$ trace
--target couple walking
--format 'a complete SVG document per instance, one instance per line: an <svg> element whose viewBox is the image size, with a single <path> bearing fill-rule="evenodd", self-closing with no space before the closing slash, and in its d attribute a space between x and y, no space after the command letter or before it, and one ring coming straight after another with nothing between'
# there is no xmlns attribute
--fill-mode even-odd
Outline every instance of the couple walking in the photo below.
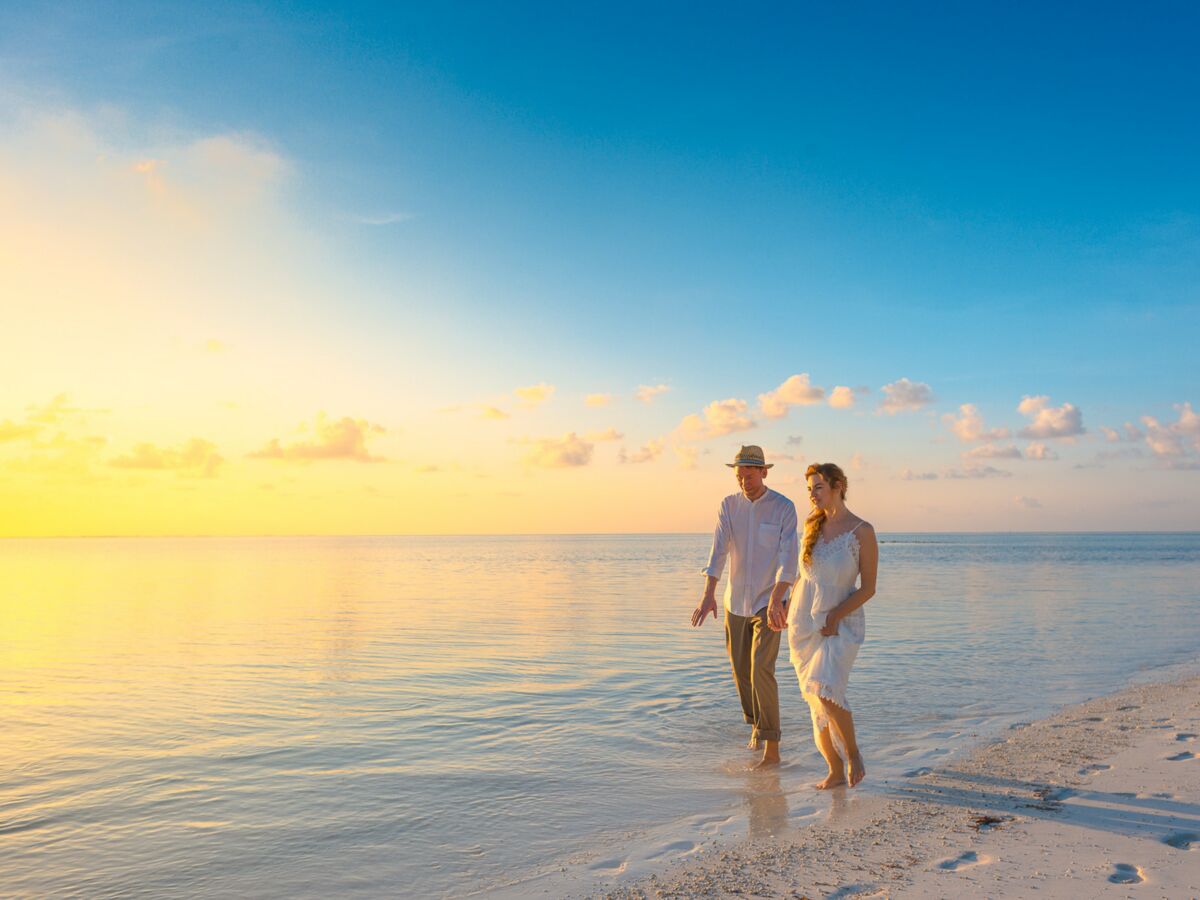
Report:
<svg viewBox="0 0 1200 900"><path fill-rule="evenodd" d="M798 538L796 509L792 501L763 484L770 467L760 446L743 446L732 464L740 490L722 500L709 561L703 572L707 580L704 596L692 615L692 626L702 625L709 613L716 619L716 587L728 559L730 572L724 598L726 643L745 720L752 726L750 748L764 750L757 768L778 765L781 734L775 667L782 630L787 630L790 659L797 672L801 692L809 705L816 744L830 771L816 786L821 789L858 784L866 774L845 695L850 670L865 635L864 604L875 594L878 548L873 527L846 508L847 477L834 463L810 464L805 474L812 509Z"/></svg>

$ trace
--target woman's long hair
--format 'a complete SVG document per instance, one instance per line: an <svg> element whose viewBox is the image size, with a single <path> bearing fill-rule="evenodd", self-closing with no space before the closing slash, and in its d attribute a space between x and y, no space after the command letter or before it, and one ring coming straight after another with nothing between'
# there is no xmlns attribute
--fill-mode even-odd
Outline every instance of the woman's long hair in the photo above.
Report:
<svg viewBox="0 0 1200 900"><path fill-rule="evenodd" d="M805 521L802 544L802 557L805 563L811 565L813 550L822 530L826 517L825 511L818 507L815 507ZM816 474L821 475L830 488L835 490L839 489L844 502L848 489L848 480L843 470L835 463L814 463L807 468L805 474L806 480Z"/></svg>

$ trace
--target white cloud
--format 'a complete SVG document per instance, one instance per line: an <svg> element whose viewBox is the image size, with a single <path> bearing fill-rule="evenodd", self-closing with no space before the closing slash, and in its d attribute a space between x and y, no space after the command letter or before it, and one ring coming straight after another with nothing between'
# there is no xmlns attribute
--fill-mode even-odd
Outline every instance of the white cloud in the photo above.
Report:
<svg viewBox="0 0 1200 900"><path fill-rule="evenodd" d="M985 444L964 452L962 455L964 459L1019 459L1023 458L1020 450L1014 445L1005 446L1001 447L989 444Z"/></svg>
<svg viewBox="0 0 1200 900"><path fill-rule="evenodd" d="M763 414L769 418L780 418L786 415L791 406L813 405L822 402L825 396L825 389L811 384L807 372L791 376L773 391L759 395L758 400Z"/></svg>
<svg viewBox="0 0 1200 900"><path fill-rule="evenodd" d="M1009 432L1007 428L985 429L983 418L976 405L967 403L959 406L959 414L957 418L952 414L944 414L942 419L949 429L953 433L963 442L986 441L1000 440L1009 437Z"/></svg>
<svg viewBox="0 0 1200 900"><path fill-rule="evenodd" d="M700 449L694 446L682 445L673 445L673 451L675 452L680 468L687 470L695 469L697 464L697 458Z"/></svg>
<svg viewBox="0 0 1200 900"><path fill-rule="evenodd" d="M667 384L660 384L654 386L640 385L635 393L635 398L646 404L652 403L656 397L671 390Z"/></svg>
<svg viewBox="0 0 1200 900"><path fill-rule="evenodd" d="M657 460L663 452L665 444L660 438L649 441L636 451L630 454L623 449L619 452L618 461L625 464L639 464Z"/></svg>
<svg viewBox="0 0 1200 900"><path fill-rule="evenodd" d="M935 398L932 389L928 384L911 381L907 378L902 378L881 388L885 398L880 403L878 408L880 412L892 415L906 411L916 411L932 402Z"/></svg>
<svg viewBox="0 0 1200 900"><path fill-rule="evenodd" d="M1141 430L1131 423L1126 421L1121 432L1109 427L1101 427L1101 431L1106 441L1112 443L1123 441L1135 442L1139 442L1144 439L1144 435Z"/></svg>
<svg viewBox="0 0 1200 900"><path fill-rule="evenodd" d="M734 398L724 400L714 401L706 406L701 415L691 414L683 419L677 429L677 435L684 440L700 440L721 436L755 427L756 423L746 415L747 405L746 401Z"/></svg>
<svg viewBox="0 0 1200 900"><path fill-rule="evenodd" d="M801 444L803 440L803 435L792 435L788 437L786 442L788 446L797 446Z"/></svg>
<svg viewBox="0 0 1200 900"><path fill-rule="evenodd" d="M270 440L263 448L247 455L253 458L293 461L345 460L374 463L384 461L383 457L371 456L366 444L373 436L386 433L383 427L365 420L346 417L336 420L329 420L323 412L317 415L313 428L314 435L309 439L294 441L284 446L278 438Z"/></svg>
<svg viewBox="0 0 1200 900"><path fill-rule="evenodd" d="M865 469L868 465L861 453L856 452L852 456L849 462L849 466L851 470L858 471Z"/></svg>
<svg viewBox="0 0 1200 900"><path fill-rule="evenodd" d="M624 435L611 427L603 431L595 432L591 432L585 435L586 440L592 442L602 442L622 440Z"/></svg>
<svg viewBox="0 0 1200 900"><path fill-rule="evenodd" d="M400 211L382 213L357 215L350 216L352 221L360 224L374 226L384 226L412 221L415 217L414 213Z"/></svg>
<svg viewBox="0 0 1200 900"><path fill-rule="evenodd" d="M584 402L586 406L596 408L608 406L612 399L612 395L608 393L595 393L586 395Z"/></svg>
<svg viewBox="0 0 1200 900"><path fill-rule="evenodd" d="M835 386L830 393L828 400L829 406L835 408L849 408L854 405L856 397L855 392L852 388L845 386Z"/></svg>
<svg viewBox="0 0 1200 900"><path fill-rule="evenodd" d="M575 432L570 432L559 438L551 438L528 440L521 442L530 446L524 457L526 463L544 468L563 468L584 466L590 463L593 454L594 444L578 437Z"/></svg>
<svg viewBox="0 0 1200 900"><path fill-rule="evenodd" d="M1042 507L1041 502L1035 498L1027 496L1020 496L1014 496L1013 501L1016 506L1026 509L1037 509Z"/></svg>
<svg viewBox="0 0 1200 900"><path fill-rule="evenodd" d="M1059 458L1057 453L1047 445L1043 443L1032 443L1027 446L1025 453L1025 458L1030 460L1047 461L1057 460Z"/></svg>
<svg viewBox="0 0 1200 900"><path fill-rule="evenodd" d="M537 406L549 399L555 390L555 386L544 383L516 388L513 392L515 396L528 406Z"/></svg>
<svg viewBox="0 0 1200 900"><path fill-rule="evenodd" d="M999 477L1003 478L1012 477L1012 473L989 466L967 466L963 468L952 468L944 471L944 477L950 479L979 479Z"/></svg>
<svg viewBox="0 0 1200 900"><path fill-rule="evenodd" d="M204 477L214 477L224 460L217 452L214 443L198 438L193 438L177 449L169 448L160 448L151 443L139 443L132 452L109 461L111 466L122 468L158 470L175 470Z"/></svg>
<svg viewBox="0 0 1200 900"><path fill-rule="evenodd" d="M907 467L900 472L900 479L908 481L916 481L937 480L939 476L933 472L917 473Z"/></svg>
<svg viewBox="0 0 1200 900"><path fill-rule="evenodd" d="M1033 421L1019 432L1020 437L1039 439L1068 438L1084 434L1087 430L1083 427L1081 410L1070 403L1065 403L1060 407L1049 407L1049 396L1024 396L1018 407L1019 412Z"/></svg>

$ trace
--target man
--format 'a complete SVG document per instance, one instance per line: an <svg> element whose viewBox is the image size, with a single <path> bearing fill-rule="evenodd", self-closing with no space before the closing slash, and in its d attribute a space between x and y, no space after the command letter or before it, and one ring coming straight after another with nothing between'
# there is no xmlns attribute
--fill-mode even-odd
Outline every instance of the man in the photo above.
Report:
<svg viewBox="0 0 1200 900"><path fill-rule="evenodd" d="M715 590L728 557L731 565L724 600L726 643L745 720L752 728L749 748L763 747L763 756L755 769L779 764L780 723L777 686L774 672L782 628L786 628L785 601L798 572L797 514L793 502L763 484L771 464L767 464L760 446L742 446L734 462L725 464L734 469L741 492L727 496L721 503L709 561L702 571L707 579L704 596L692 615L692 626L701 626L710 612L716 618Z"/></svg>

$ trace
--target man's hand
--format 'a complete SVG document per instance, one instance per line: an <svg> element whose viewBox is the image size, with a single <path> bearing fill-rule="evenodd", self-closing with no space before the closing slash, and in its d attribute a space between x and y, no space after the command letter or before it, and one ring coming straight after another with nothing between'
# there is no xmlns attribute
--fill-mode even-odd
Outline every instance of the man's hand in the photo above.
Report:
<svg viewBox="0 0 1200 900"><path fill-rule="evenodd" d="M787 613L786 609L781 602L771 598L768 605L767 612L767 623L770 629L776 631L781 631L787 628Z"/></svg>
<svg viewBox="0 0 1200 900"><path fill-rule="evenodd" d="M691 623L694 628L704 623L706 617L710 614L716 619L716 604L715 597L705 596L697 607L693 612L691 619Z"/></svg>

